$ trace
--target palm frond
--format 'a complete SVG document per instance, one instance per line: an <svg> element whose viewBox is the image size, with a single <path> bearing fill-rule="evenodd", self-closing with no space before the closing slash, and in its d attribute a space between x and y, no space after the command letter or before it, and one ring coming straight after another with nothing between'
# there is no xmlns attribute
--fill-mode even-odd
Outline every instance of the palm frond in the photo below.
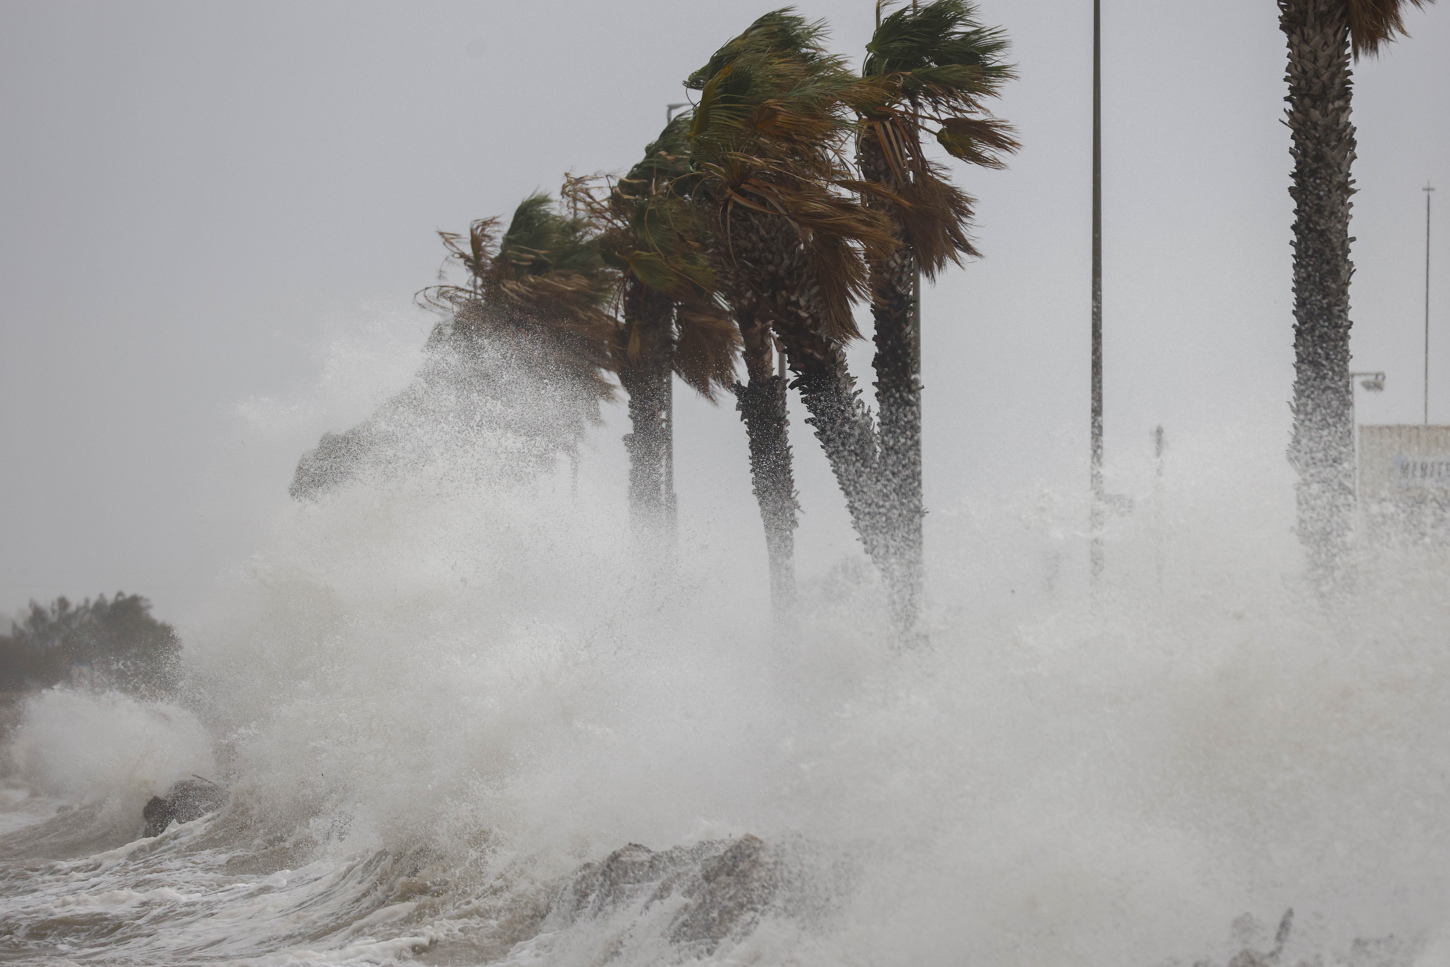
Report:
<svg viewBox="0 0 1450 967"><path fill-rule="evenodd" d="M735 381L735 366L741 350L741 337L728 311L717 300L696 296L688 296L676 304L676 341L674 359L675 372L687 384L703 396L713 401L717 390L730 388Z"/></svg>
<svg viewBox="0 0 1450 967"><path fill-rule="evenodd" d="M694 200L709 212L722 243L720 254L732 267L729 277L753 288L752 303L795 299L793 312L806 311L814 316L807 324L833 342L858 337L851 304L868 297L866 257L886 257L895 245L893 226L847 187L855 175L845 159L845 148L856 125L850 100L859 81L840 60L821 51L815 27L795 18L787 24L796 30L760 31L761 21L724 47L691 81L702 92L690 131L692 158L702 177ZM775 312L776 325L797 325L792 313ZM782 37L795 38L797 49L781 42Z"/></svg>
<svg viewBox="0 0 1450 967"><path fill-rule="evenodd" d="M1002 120L988 116L943 118L936 136L939 143L955 158L983 167L998 169L1005 167L1004 154L1014 153L1021 145L1013 136L1013 128Z"/></svg>
<svg viewBox="0 0 1450 967"><path fill-rule="evenodd" d="M1404 14L1410 4L1421 9L1435 0L1347 0L1352 44L1355 57L1377 54L1382 46L1392 42L1396 35L1408 35L1404 22Z"/></svg>
<svg viewBox="0 0 1450 967"><path fill-rule="evenodd" d="M786 7L762 15L743 32L720 48L703 67L691 74L684 83L691 90L703 90L709 82L727 73L730 65L749 55L790 53L807 66L834 61L823 46L826 29L824 21L808 21L796 14L793 7Z"/></svg>
<svg viewBox="0 0 1450 967"><path fill-rule="evenodd" d="M625 176L566 180L564 195L590 222L603 260L616 270L617 300L622 310L622 328L616 340L616 367L622 372L660 358L671 358L676 374L705 397L714 401L716 391L733 385L740 341L725 307L720 303L716 278L705 251L708 228L701 211L689 199L701 176L691 164L688 134L693 118L688 114L672 120Z"/></svg>
<svg viewBox="0 0 1450 967"><path fill-rule="evenodd" d="M1003 83L1016 75L1004 59L1010 46L1002 30L983 26L971 0L933 0L916 8L904 8L881 17L887 3L878 4L878 25L868 45L862 80L852 94L852 105L860 116L858 151L865 179L876 184L862 192L891 213L924 273L930 278L948 263L978 255L969 235L974 200L952 184L945 169L928 158L921 146L922 133L931 134L952 157L981 167L1004 168L1006 156L1020 147L1009 124L989 114L985 99L997 96Z"/></svg>
<svg viewBox="0 0 1450 967"><path fill-rule="evenodd" d="M461 333L525 333L547 349L550 369L589 388L598 399L609 399L613 389L605 376L611 365L611 347L618 325L607 309L614 274L605 261L587 220L558 214L549 195L537 193L526 198L515 211L507 229L500 232L497 217L473 221L467 237L440 231L450 261L461 263L469 275L465 285L440 284L421 291L418 301L451 314L451 330Z"/></svg>
<svg viewBox="0 0 1450 967"><path fill-rule="evenodd" d="M963 259L980 256L968 232L973 219L975 199L950 182L944 172L933 172L932 176L915 179L901 188L902 203L897 213L907 240L923 273L932 280L949 261L961 266Z"/></svg>
<svg viewBox="0 0 1450 967"><path fill-rule="evenodd" d="M981 26L975 5L965 0L934 0L915 9L903 8L880 20L868 46L862 70L863 79L897 86L901 95L918 100L935 111L971 111L979 105L982 98L996 96L1002 84L1016 75L1014 69L1003 61L1010 46L1003 30Z"/></svg>

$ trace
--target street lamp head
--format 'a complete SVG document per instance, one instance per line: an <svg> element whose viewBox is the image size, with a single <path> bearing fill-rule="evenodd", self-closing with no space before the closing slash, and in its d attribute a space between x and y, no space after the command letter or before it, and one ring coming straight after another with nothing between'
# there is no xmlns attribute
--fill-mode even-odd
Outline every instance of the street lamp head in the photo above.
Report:
<svg viewBox="0 0 1450 967"><path fill-rule="evenodd" d="M1363 389L1373 392L1383 391L1386 376L1383 371L1365 371L1361 372L1350 372L1348 375L1352 381L1361 377L1365 377L1359 384Z"/></svg>

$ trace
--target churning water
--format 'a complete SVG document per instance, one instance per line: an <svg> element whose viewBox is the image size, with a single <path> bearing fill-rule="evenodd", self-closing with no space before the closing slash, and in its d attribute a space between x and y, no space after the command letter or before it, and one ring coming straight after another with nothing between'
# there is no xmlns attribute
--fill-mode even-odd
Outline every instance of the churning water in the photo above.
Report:
<svg viewBox="0 0 1450 967"><path fill-rule="evenodd" d="M282 514L263 548L187 632L187 690L171 705L61 688L32 698L7 752L12 770L0 798L0 961L91 964L374 963L625 965L668 963L1155 967L1191 963L1450 964L1450 614L1444 557L1425 549L1388 550L1361 563L1357 586L1332 610L1301 588L1281 440L1227 437L1180 442L1166 476L1145 472L1137 509L1109 532L1110 579L1095 598L1082 589L1084 507L1052 491L936 509L932 517L930 649L893 653L870 568L851 561L808 579L798 625L770 627L762 560L692 536L672 555L633 547L618 496L571 484L567 468L525 484L493 474L478 447L444 446L406 472L366 477ZM229 784L222 811L142 839L140 813L146 797L193 773ZM1281 950L1274 937L1287 908L1296 911Z"/></svg>

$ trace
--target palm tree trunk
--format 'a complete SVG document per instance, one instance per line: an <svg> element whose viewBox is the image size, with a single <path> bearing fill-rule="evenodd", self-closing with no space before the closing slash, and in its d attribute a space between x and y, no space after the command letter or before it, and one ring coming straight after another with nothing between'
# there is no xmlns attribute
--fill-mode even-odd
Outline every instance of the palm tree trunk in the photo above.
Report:
<svg viewBox="0 0 1450 967"><path fill-rule="evenodd" d="M1298 534L1308 554L1312 576L1321 583L1332 581L1340 572L1354 520L1354 456L1351 383L1348 375L1350 350L1349 285L1352 272L1348 234L1352 192L1351 166L1355 156L1355 130L1350 120L1351 84L1348 10L1345 0L1280 0L1281 26L1288 41L1288 124L1292 136L1293 178L1290 193L1295 203L1294 244L1295 382L1293 404L1294 425L1289 457L1297 472Z"/></svg>
<svg viewBox="0 0 1450 967"><path fill-rule="evenodd" d="M666 469L672 443L669 410L673 366L672 303L668 297L637 284L625 293L626 330L630 341L619 378L629 397L628 409L633 431L623 437L630 463L628 494L632 527L637 534L658 538L673 532L673 500L668 485Z"/></svg>
<svg viewBox="0 0 1450 967"><path fill-rule="evenodd" d="M880 455L876 426L847 367L844 346L822 335L824 314L819 305L819 285L806 267L796 232L783 222L748 211L735 212L732 258L752 267L750 282L734 286L757 293L784 348L794 379L791 385L800 392L811 425L843 494L854 527L871 561L886 578L891 572L883 514L879 473Z"/></svg>
<svg viewBox="0 0 1450 967"><path fill-rule="evenodd" d="M778 325L791 369L797 375L793 383L810 415L805 421L812 426L845 499L851 520L869 557L888 581L892 572L883 509L883 491L880 478L880 454L877 433L871 413L860 400L860 392L846 364L844 347L823 338L804 325Z"/></svg>
<svg viewBox="0 0 1450 967"><path fill-rule="evenodd" d="M924 584L923 537L924 500L923 496L921 438L920 323L918 316L919 268L899 215L891 203L868 197L865 204L886 212L895 222L898 245L888 261L873 260L870 264L875 353L873 362L879 419L881 508L886 536L887 567L885 578L894 620L901 631L910 632L919 624ZM858 148L862 177L896 193L901 188L876 137L862 137Z"/></svg>
<svg viewBox="0 0 1450 967"><path fill-rule="evenodd" d="M747 428L753 488L759 506L764 527L769 566L772 604L778 618L787 618L793 612L796 600L796 583L794 565L794 531L797 525L797 505L794 488L791 449L789 444L785 378L771 373L771 347L768 327L752 320L741 319L748 384L735 384L737 407Z"/></svg>

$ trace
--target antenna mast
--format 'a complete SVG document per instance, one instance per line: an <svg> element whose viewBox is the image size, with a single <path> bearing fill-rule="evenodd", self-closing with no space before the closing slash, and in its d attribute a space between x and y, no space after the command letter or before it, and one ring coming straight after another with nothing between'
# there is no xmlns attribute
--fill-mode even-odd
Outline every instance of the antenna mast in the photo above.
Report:
<svg viewBox="0 0 1450 967"><path fill-rule="evenodd" d="M1431 194L1435 189L1428 182L1423 190L1426 194L1425 293L1424 336L1424 384L1423 417L1424 425L1428 425L1429 354L1430 318L1430 250L1431 216Z"/></svg>

